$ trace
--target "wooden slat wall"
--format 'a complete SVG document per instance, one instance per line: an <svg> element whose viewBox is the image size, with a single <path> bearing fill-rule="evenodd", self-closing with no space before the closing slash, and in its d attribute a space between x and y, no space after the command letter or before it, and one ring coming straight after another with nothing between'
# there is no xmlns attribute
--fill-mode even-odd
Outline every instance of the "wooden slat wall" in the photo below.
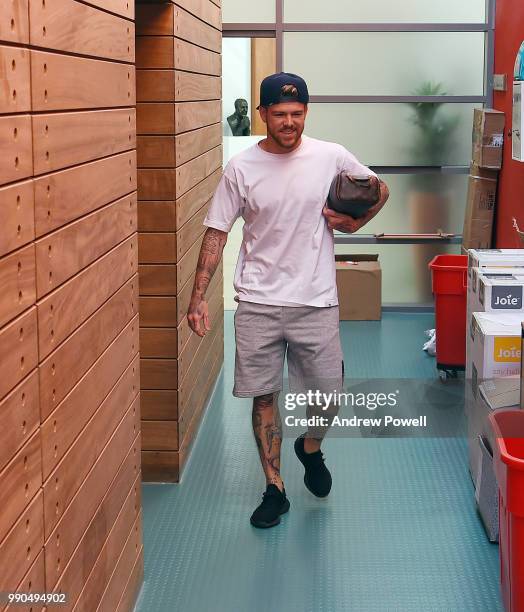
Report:
<svg viewBox="0 0 524 612"><path fill-rule="evenodd" d="M0 591L67 592L69 600L61 611L132 610L142 578L143 562L141 525L139 302L137 212L134 3L129 0L45 0L4 0L0 17L0 60L4 82L0 102L0 398ZM35 612L44 608L36 605L15 608Z"/></svg>
<svg viewBox="0 0 524 612"><path fill-rule="evenodd" d="M137 134L141 376L142 448L143 479L151 481L178 481L200 421L202 412L223 362L223 313L222 268L218 268L208 292L213 330L202 339L190 332L185 318L204 229L202 224L211 198L220 178L222 162L221 95L221 11L217 3L210 0L177 0L167 3L136 4Z"/></svg>

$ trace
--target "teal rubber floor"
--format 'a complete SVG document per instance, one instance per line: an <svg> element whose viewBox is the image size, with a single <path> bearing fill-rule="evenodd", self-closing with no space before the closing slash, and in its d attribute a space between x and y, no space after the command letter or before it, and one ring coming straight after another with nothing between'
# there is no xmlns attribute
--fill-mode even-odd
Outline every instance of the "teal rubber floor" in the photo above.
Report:
<svg viewBox="0 0 524 612"><path fill-rule="evenodd" d="M475 509L472 483L467 468L467 449L464 437L436 438L327 439L323 446L327 464L332 471L334 484L328 499L315 499L303 486L303 471L292 451L292 439L283 440L282 472L291 508L278 527L262 531L250 527L249 516L261 499L264 481L251 429L251 401L231 397L234 357L233 312L225 312L225 363L180 485L143 485L145 580L136 608L137 612L433 612L496 612L501 609L498 581L498 546L489 543ZM385 313L382 322L345 322L341 325L347 375L360 377L436 379L434 360L421 351L425 329L433 326L432 315Z"/></svg>

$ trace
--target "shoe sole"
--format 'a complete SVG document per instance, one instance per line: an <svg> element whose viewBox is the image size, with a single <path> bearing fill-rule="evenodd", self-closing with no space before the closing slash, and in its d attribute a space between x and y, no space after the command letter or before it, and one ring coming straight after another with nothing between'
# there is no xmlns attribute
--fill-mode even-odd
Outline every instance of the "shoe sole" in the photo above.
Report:
<svg viewBox="0 0 524 612"><path fill-rule="evenodd" d="M296 455L299 460L303 466L305 471L304 476L304 483L306 487L315 497L320 498L324 498L328 496L331 490L331 486L330 489L327 493L323 494L319 494L312 489L308 483L306 467L296 447L296 443L295 441L294 450Z"/></svg>
<svg viewBox="0 0 524 612"><path fill-rule="evenodd" d="M280 515L287 513L290 508L290 504L287 498L280 512L278 517L272 522L268 523L259 522L259 523L254 522L251 517L250 521L252 526L263 529L273 527L281 523Z"/></svg>

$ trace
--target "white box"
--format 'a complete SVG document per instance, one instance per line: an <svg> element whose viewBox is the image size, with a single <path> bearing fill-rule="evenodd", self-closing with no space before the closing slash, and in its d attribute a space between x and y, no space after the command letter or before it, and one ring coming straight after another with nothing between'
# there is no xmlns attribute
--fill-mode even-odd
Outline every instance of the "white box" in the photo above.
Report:
<svg viewBox="0 0 524 612"><path fill-rule="evenodd" d="M524 266L524 249L468 249L468 275L471 279L471 274L472 268L499 267L503 267Z"/></svg>
<svg viewBox="0 0 524 612"><path fill-rule="evenodd" d="M478 385L486 379L494 379L512 376L520 378L521 352L521 331L522 315L518 314L479 313L475 312L472 316L469 332L471 341L471 388L476 401L478 397Z"/></svg>
<svg viewBox="0 0 524 612"><path fill-rule="evenodd" d="M473 312L478 312L493 311L498 312L504 309L491 308L491 299L492 291L491 287L495 286L500 287L508 285L524 286L524 266L520 267L513 266L506 269L499 267L472 268L470 277L468 280L466 325L469 331L472 323L471 319ZM466 338L466 378L471 378L471 347L472 337L471 333L467 333ZM487 284L482 281L482 290L481 287L481 279L484 278L491 280ZM483 302L480 297L480 291L484 292ZM486 289L489 285L487 300L485 296ZM507 311L514 311L516 308L508 308ZM519 308L519 311L524 312L524 308ZM499 293L497 289L494 293Z"/></svg>

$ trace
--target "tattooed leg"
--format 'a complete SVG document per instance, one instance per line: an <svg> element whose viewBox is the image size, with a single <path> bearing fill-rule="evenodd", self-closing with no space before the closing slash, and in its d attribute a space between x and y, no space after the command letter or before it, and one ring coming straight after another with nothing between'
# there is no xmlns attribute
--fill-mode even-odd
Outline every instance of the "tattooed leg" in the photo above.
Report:
<svg viewBox="0 0 524 612"><path fill-rule="evenodd" d="M253 402L252 421L254 434L257 445L262 466L266 479L266 484L275 484L281 491L283 488L283 483L280 474L280 453L282 437L282 429L277 399L278 394L268 394L259 397L255 397Z"/></svg>

